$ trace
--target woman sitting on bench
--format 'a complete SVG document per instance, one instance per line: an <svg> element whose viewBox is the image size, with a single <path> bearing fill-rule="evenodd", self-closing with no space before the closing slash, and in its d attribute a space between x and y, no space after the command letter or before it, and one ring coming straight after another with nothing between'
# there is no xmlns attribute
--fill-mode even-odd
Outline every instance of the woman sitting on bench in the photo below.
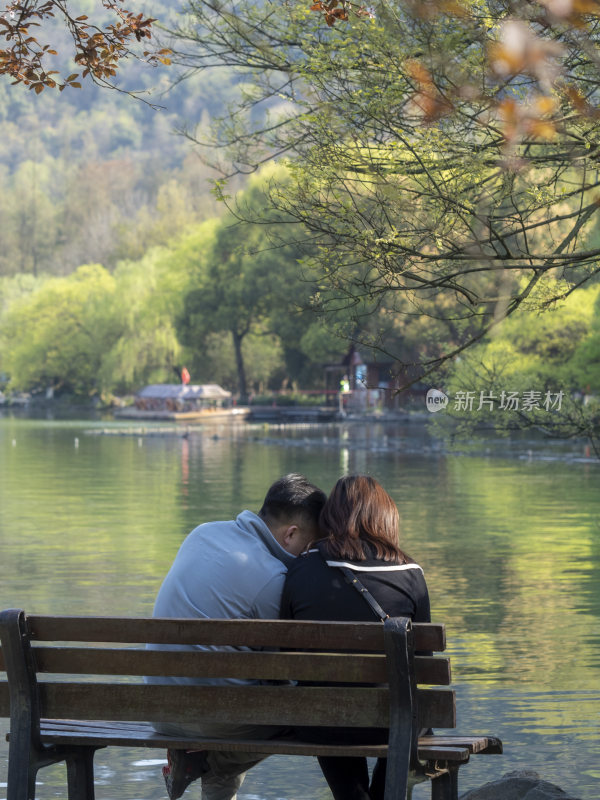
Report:
<svg viewBox="0 0 600 800"><path fill-rule="evenodd" d="M371 621L392 616L410 617L414 622L430 622L430 608L428 592L422 570L399 546L399 515L395 503L379 483L370 476L343 476L335 485L321 513L319 524L323 538L316 542L289 567L282 598L281 617L287 619L353 621ZM370 783L366 758L350 757L319 757L319 764L336 800L382 800L384 795L386 760L378 758ZM297 729L299 738L315 742L348 744L359 743L386 743L388 729L347 729L342 738L336 729L314 727Z"/></svg>

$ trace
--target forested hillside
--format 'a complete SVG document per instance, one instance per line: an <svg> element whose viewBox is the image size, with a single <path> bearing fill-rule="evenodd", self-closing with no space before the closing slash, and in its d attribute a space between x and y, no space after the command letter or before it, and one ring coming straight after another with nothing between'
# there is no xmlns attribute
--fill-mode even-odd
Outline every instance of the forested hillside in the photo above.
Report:
<svg viewBox="0 0 600 800"><path fill-rule="evenodd" d="M191 148L185 137L173 133L180 126L207 126L228 100L228 76L204 74L173 86L178 74L175 67L161 65L154 68L141 61L129 60L121 67L116 80L121 92L100 87L87 80L80 89L67 88L63 93L49 89L37 95L22 85L11 85L8 76L0 79L0 276L19 273L67 275L83 263L98 262L112 269L119 259L140 257L150 245L164 242L194 221L216 212L208 181L212 174ZM54 57L57 67L64 65L64 54L69 52L68 34L56 22L52 34L59 55ZM166 26L177 21L177 3L165 3L151 12ZM93 0L78 3L82 13L92 12ZM65 66L76 73L76 64Z"/></svg>

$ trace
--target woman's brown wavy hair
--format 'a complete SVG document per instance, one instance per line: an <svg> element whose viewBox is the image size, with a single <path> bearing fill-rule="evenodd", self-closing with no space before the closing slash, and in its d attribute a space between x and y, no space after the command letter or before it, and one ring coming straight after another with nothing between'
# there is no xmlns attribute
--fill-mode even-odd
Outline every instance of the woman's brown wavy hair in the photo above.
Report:
<svg viewBox="0 0 600 800"><path fill-rule="evenodd" d="M372 547L376 558L401 564L411 560L399 547L399 513L393 500L378 482L371 477L362 475L353 475L340 478L332 490L320 514L319 527L327 543L327 549L332 556L356 560L364 560L368 557L364 545L368 542Z"/></svg>

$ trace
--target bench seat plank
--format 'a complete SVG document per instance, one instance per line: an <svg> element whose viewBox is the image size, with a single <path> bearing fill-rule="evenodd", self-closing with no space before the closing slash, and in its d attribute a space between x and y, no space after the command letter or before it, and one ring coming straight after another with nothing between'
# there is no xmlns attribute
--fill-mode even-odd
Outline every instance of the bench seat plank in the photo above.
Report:
<svg viewBox="0 0 600 800"><path fill-rule="evenodd" d="M472 754L482 753L493 754L503 754L502 742L498 737L492 736L464 736L457 734L444 735L424 736L419 738L419 747L426 747L430 745L453 746L468 746Z"/></svg>
<svg viewBox="0 0 600 800"><path fill-rule="evenodd" d="M98 746L114 745L139 747L234 751L239 750L259 753L267 751L274 754L301 755L333 755L379 757L387 757L387 745L326 745L295 740L217 739L166 736L158 733L147 723L117 723L97 721L41 720L41 740L47 744L68 744ZM430 736L419 739L418 756L423 760L442 760L466 762L470 754L484 751L487 738L478 743L477 737L462 737Z"/></svg>

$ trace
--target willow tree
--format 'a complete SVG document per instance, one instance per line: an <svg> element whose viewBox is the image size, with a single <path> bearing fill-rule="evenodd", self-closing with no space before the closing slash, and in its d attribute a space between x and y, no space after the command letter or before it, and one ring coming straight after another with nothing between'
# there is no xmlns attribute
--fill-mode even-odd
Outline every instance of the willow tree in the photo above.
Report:
<svg viewBox="0 0 600 800"><path fill-rule="evenodd" d="M225 66L241 72L239 102L218 124L211 138L188 129L187 135L202 145L220 143L222 173L249 172L271 157L285 159L294 178L281 189L272 186L272 207L310 232L322 281L314 302L323 311L344 309L362 330L361 317L383 308L388 314L444 316L458 333L442 351L421 356L421 378L479 340L501 320L534 303L542 310L560 301L598 274L600 249L597 238L600 113L596 108L599 67L597 49L600 4L576 0L527 2L484 0L438 1L378 0L368 9L345 0L265 2L253 0L190 0L186 20L174 34L174 60L191 72ZM367 343L386 352L386 340L370 334Z"/></svg>

